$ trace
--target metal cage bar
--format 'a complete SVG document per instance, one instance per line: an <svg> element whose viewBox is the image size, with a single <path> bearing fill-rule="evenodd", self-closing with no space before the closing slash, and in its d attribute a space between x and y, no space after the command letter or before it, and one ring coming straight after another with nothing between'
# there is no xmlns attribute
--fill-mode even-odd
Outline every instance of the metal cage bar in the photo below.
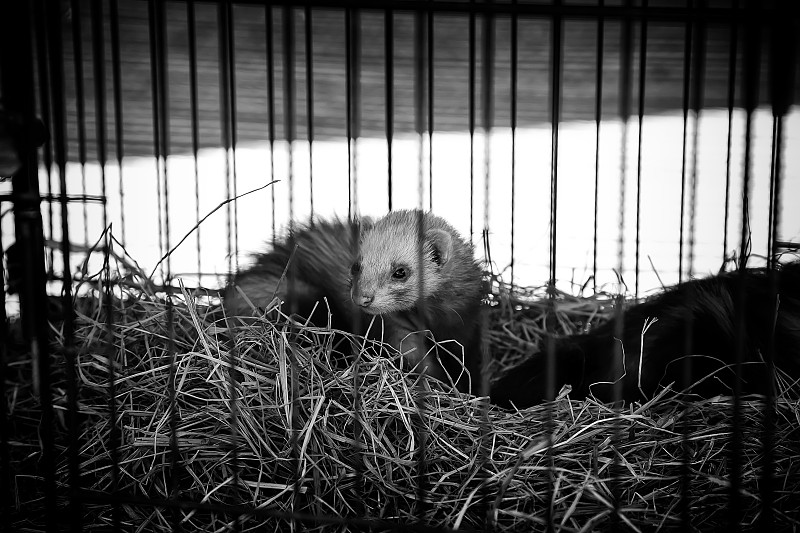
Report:
<svg viewBox="0 0 800 533"><path fill-rule="evenodd" d="M268 136L270 159L270 181L275 181L275 148L276 132L275 109L274 100L275 102L275 80L273 38L274 29L273 18L273 10L270 4L265 5L266 59L267 86ZM271 214L272 246L276 243L277 237L276 214L276 201L274 187L271 190Z"/></svg>
<svg viewBox="0 0 800 533"><path fill-rule="evenodd" d="M110 0L109 7L110 28L109 33L111 46L114 112L115 136L115 156L119 174L120 226L120 242L124 248L126 244L126 230L124 172L122 162L125 155L123 102L122 97L122 87L120 39L118 0Z"/></svg>
<svg viewBox="0 0 800 533"><path fill-rule="evenodd" d="M81 2L77 0L70 0L73 62L75 89L76 123L78 139L78 154L81 172L81 184L82 194L87 195L86 180L87 147L86 128L86 121L83 58L83 35L81 21ZM84 245L88 246L90 242L89 233L89 217L86 203L82 203L83 229Z"/></svg>
<svg viewBox="0 0 800 533"><path fill-rule="evenodd" d="M306 90L307 139L309 152L309 185L310 219L313 224L315 214L314 209L314 170L313 163L314 153L313 149L314 137L314 92L313 59L313 38L312 9L307 5L304 11L305 64Z"/></svg>
<svg viewBox="0 0 800 533"><path fill-rule="evenodd" d="M50 90L51 82L48 67L48 39L47 32L41 29L45 19L44 8L36 2L32 7L35 27L34 32L36 41L35 45L37 65L38 97L37 102L42 121L47 128L53 122L51 108L51 101L52 95ZM53 178L53 153L51 143L46 141L41 150L42 156L42 164L46 173L46 195L51 198L55 197ZM54 237L54 221L55 217L52 201L47 201L47 234L52 240ZM55 252L52 248L47 251L48 267L48 278L55 278Z"/></svg>
<svg viewBox="0 0 800 533"><path fill-rule="evenodd" d="M4 428L0 435L0 489L0 519L5 523L11 523L14 508L13 503L14 487L10 448L10 434L4 429L10 426L10 419L5 408L0 410L0 427ZM5 304L0 310L0 397L5 398L7 393L6 384L8 380L10 356L8 347L10 343L10 335ZM6 279L6 270L4 262L0 260L0 275L2 279ZM0 233L0 253L5 254L6 248ZM0 294L5 302L6 294L5 283L0 288ZM75 461L70 465L72 477Z"/></svg>
<svg viewBox="0 0 800 533"><path fill-rule="evenodd" d="M359 151L359 141L361 136L362 108L362 22L360 10L344 10L345 61L346 133L348 157L348 218L354 257L360 257L360 244L359 233L362 222L359 199L359 181L360 177L358 165ZM361 516L367 512L359 496L366 486L364 478L364 456L365 452L364 433L364 410L362 403L361 387L363 382L359 366L362 356L362 348L351 342L355 354L355 361L353 369L353 455L349 465L352 469L355 477L353 492L353 506ZM361 314L355 314L353 327L355 331L363 331L365 319Z"/></svg>
<svg viewBox="0 0 800 533"><path fill-rule="evenodd" d="M469 10L469 21L468 38L469 42L468 79L469 88L468 105L469 120L468 124L470 143L470 227L469 231L470 244L474 244L475 225L474 221L475 217L474 211L475 207L475 145L474 141L476 124L476 66L477 62L476 25L476 14L474 9ZM475 0L470 0L470 7L474 7Z"/></svg>
<svg viewBox="0 0 800 533"><path fill-rule="evenodd" d="M512 13L511 17L510 42L510 117L511 139L511 168L510 172L511 184L511 225L510 230L511 234L510 265L511 284L513 289L515 277L515 243L516 233L515 229L516 213L516 191L517 133L517 118L518 112L517 108L518 92L518 17L516 13ZM517 0L512 0L515 4Z"/></svg>
<svg viewBox="0 0 800 533"><path fill-rule="evenodd" d="M48 531L55 531L58 526L56 467L56 451L51 370L52 359L48 336L47 297L45 291L44 246L38 175L38 157L35 144L37 123L35 105L34 64L31 4L12 2L0 6L0 51L0 69L4 75L0 78L3 105L19 116L21 124L18 167L11 178L14 219L15 242L20 278L16 287L20 298L21 329L32 360L32 389L39 402L41 421L40 439L41 447L40 459L45 522ZM7 451L8 438L3 427L3 448Z"/></svg>
<svg viewBox="0 0 800 533"><path fill-rule="evenodd" d="M169 133L170 129L170 115L168 93L167 23L164 3L150 1L148 6L150 65L153 132L153 147L156 164L156 175L158 195L159 247L164 260L161 264L161 272L166 295L167 358L168 366L167 394L170 408L168 417L170 460L170 480L167 488L170 499L176 500L181 498L182 492L180 481L180 458L177 380L177 367L175 337L175 322L171 288L172 280L171 258L170 217L168 162L170 151ZM182 531L181 517L177 509L173 508L170 514L171 528L175 531ZM121 530L119 510L115 509L115 530ZM110 397L115 402L115 394ZM113 384L112 377L109 385Z"/></svg>
<svg viewBox="0 0 800 533"><path fill-rule="evenodd" d="M197 275L199 279L203 271L201 255L200 200L199 153L199 89L197 75L197 54L196 15L196 6L194 0L188 0L186 4L189 62L190 107L191 135L191 148L194 166L194 176L195 220L197 224L195 244L197 256Z"/></svg>
<svg viewBox="0 0 800 533"><path fill-rule="evenodd" d="M418 213L416 217L416 267L420 273L423 269L425 233L422 210L424 206L424 169L425 135L432 125L427 121L426 104L434 95L428 93L427 64L432 59L426 54L429 50L426 44L428 37L425 20L431 14L424 9L414 12L413 70L414 82L413 88L414 130L418 148L417 165L417 205ZM430 503L427 499L431 482L428 467L427 445L429 436L423 421L430 407L427 394L427 378L423 372L420 380L415 387L413 431L418 442L415 457L416 466L414 492L417 503L412 509L416 523L426 524L431 508ZM424 295L424 279L420 278L417 293L417 315L422 323L427 312L427 307ZM416 333L413 338L414 350L421 354L425 348L423 335Z"/></svg>
<svg viewBox="0 0 800 533"><path fill-rule="evenodd" d="M394 11L388 8L384 13L384 57L385 65L384 69L385 91L385 134L387 145L387 188L388 210L391 211L393 207L394 186L393 181L393 151L395 100L394 83Z"/></svg>
<svg viewBox="0 0 800 533"><path fill-rule="evenodd" d="M637 142L636 192L636 210L635 221L636 233L635 237L634 276L634 298L638 299L639 295L641 226L641 189L642 167L642 153L643 131L645 108L646 66L647 67L648 18L644 16L640 22L638 80L638 108L637 115L638 119ZM641 0L641 6L643 10L649 9L648 0Z"/></svg>
<svg viewBox="0 0 800 533"><path fill-rule="evenodd" d="M744 25L744 52L742 76L743 90L743 103L746 114L744 138L745 143L744 152L742 194L742 212L740 238L740 255L738 263L739 271L736 299L737 306L736 310L737 338L735 353L735 376L731 427L729 479L730 492L728 525L730 531L739 531L741 526L742 446L742 405L741 394L743 351L746 322L745 309L747 302L747 295L745 285L745 269L748 260L750 240L749 202L751 190L752 174L751 168L752 158L753 117L758 104L760 48L760 27L752 20ZM746 2L746 11L753 12L756 5L752 2Z"/></svg>
<svg viewBox="0 0 800 533"><path fill-rule="evenodd" d="M113 236L109 225L106 201L101 204L102 214L102 225L106 230L101 248L104 260L104 275L102 295L102 308L105 315L104 328L105 339L104 346L107 359L108 395L109 418L111 419L111 429L109 435L109 445L112 463L111 474L111 493L118 493L120 472L119 457L119 448L122 440L118 425L118 413L116 401L115 342L115 318L109 259ZM91 16L95 117L95 135L97 159L100 166L100 178L101 194L104 200L107 196L106 180L107 146L105 58L104 41L104 19L101 1L94 1L91 5ZM121 505L115 503L112 507L112 527L118 532L121 527ZM70 300L69 307L73 306Z"/></svg>
<svg viewBox="0 0 800 533"><path fill-rule="evenodd" d="M769 276L769 302L778 302L779 281L776 267L780 251L779 236L783 175L783 120L794 100L793 96L796 88L797 38L792 22L792 7L797 15L797 7L786 1L780 1L772 23L770 74L770 99L772 103L773 127L773 147L770 176L770 212L768 272ZM776 487L774 450L775 444L776 409L775 402L777 392L774 386L768 386L762 415L764 420L761 471L761 509L759 526L763 531L775 530L775 491ZM768 341L764 356L768 376L774 385L777 373L775 367L776 341L774 331Z"/></svg>
<svg viewBox="0 0 800 533"><path fill-rule="evenodd" d="M236 66L234 30L234 12L232 4L225 2L218 4L220 85L221 113L220 118L221 124L222 144L224 149L226 198L226 224L229 272L233 271L234 263L238 269L238 206L234 200L238 194L236 169L237 125ZM238 373L240 356L235 342L226 357L229 368L227 375L228 409L230 432L230 448L232 479L234 486L240 485L240 462L239 400L240 392ZM233 527L234 531L241 531L241 513L234 513ZM270 35L268 43L273 42Z"/></svg>
<svg viewBox="0 0 800 533"><path fill-rule="evenodd" d="M598 244L598 222L599 200L600 166L600 148L602 111L605 33L605 17L599 16L597 23L596 57L595 98L594 102L595 108L595 165L594 188L594 203L592 261L592 276L593 292L597 293ZM599 7L604 7L605 0L599 0Z"/></svg>
<svg viewBox="0 0 800 533"><path fill-rule="evenodd" d="M626 188L628 177L627 163L629 122L631 115L633 55L633 21L626 19L622 21L620 53L620 81L618 114L622 129L621 136L619 202L617 243L617 258L618 286L614 300L614 312L611 318L614 323L614 338L622 338L624 329L623 303L624 299L624 281L621 277L624 271L625 249L625 232ZM609 485L609 490L613 508L611 512L609 523L610 530L617 531L621 529L620 504L621 483L620 478L620 459L617 453L613 455L611 467ZM622 347L615 343L613 350L612 376L622 376L625 368ZM618 379L613 384L613 398L615 407L620 405L623 393L622 380ZM622 429L619 422L614 421L611 438L613 442L622 442ZM632 1L626 0L625 7L632 6ZM639 76L643 78L645 73L640 70Z"/></svg>

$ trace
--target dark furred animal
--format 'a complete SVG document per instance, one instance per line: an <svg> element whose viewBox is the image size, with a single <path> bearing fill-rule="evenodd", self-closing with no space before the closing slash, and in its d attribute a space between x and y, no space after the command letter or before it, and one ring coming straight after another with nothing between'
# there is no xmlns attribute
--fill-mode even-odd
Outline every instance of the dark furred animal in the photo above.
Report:
<svg viewBox="0 0 800 533"><path fill-rule="evenodd" d="M477 390L480 373L482 271L474 259L472 246L463 240L455 229L440 217L419 211L398 209L375 221L365 219L358 222L323 221L295 230L292 237L276 243L272 251L258 256L255 265L237 274L224 295L224 305L229 321L252 321L253 312L264 309L276 295L284 301L284 310L309 318L315 325L327 325L329 308L332 328L383 340L399 350L407 362L428 374L441 379L451 378L460 390ZM294 286L290 296L288 278L281 279L290 258L294 274ZM439 343L435 351L431 337Z"/></svg>
<svg viewBox="0 0 800 533"><path fill-rule="evenodd" d="M603 401L614 401L613 383L623 374L621 347L624 351L625 375L621 378L622 400L633 401L653 396L659 386L674 383L673 387L683 391L684 354L690 356L691 370L689 385L699 381L690 391L702 397L733 393L737 349L741 341L742 378L741 389L743 393L765 393L771 381L765 359L771 338L774 342L773 360L777 368L795 379L800 378L800 262L794 262L774 272L777 298L772 297L771 281L767 270L759 269L731 272L680 284L642 303L632 306L624 312L621 339L616 339L614 318L588 333L555 339L555 393L565 384L572 385L571 398L582 399L591 394ZM546 400L547 352L544 344L540 351L496 379L491 386L491 401L502 406L526 407ZM642 331L646 320L658 318L644 335L642 351ZM740 305L740 286L744 292L744 307Z"/></svg>

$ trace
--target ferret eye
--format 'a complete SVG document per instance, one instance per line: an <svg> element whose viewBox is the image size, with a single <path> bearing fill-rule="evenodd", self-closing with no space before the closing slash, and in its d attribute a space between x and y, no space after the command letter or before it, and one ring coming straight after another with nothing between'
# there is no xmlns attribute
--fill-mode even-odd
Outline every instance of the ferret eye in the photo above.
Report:
<svg viewBox="0 0 800 533"><path fill-rule="evenodd" d="M392 277L394 279L398 280L402 280L406 278L407 277L407 273L405 268L398 268L393 272Z"/></svg>
<svg viewBox="0 0 800 533"><path fill-rule="evenodd" d="M351 267L350 271L352 275L357 275L361 270L361 266L359 262L354 262Z"/></svg>

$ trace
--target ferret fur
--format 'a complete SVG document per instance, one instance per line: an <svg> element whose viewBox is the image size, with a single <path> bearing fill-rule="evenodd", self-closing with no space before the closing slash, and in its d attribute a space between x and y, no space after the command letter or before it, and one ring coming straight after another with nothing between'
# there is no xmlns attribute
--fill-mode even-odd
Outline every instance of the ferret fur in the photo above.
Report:
<svg viewBox="0 0 800 533"><path fill-rule="evenodd" d="M440 217L414 210L397 210L373 222L368 219L352 222L320 220L295 230L289 238L276 243L270 252L258 255L254 266L237 273L224 295L224 306L229 322L251 322L254 311L259 314L276 296L284 301L284 308L322 327L328 323L328 309L332 328L383 340L399 350L410 365L436 378L453 381L459 389L476 391L480 382L482 271L474 259L472 246L463 240L455 229ZM288 277L281 278L291 257L294 285L290 296ZM452 355L440 349L435 350L428 334ZM405 275L401 280L393 276L401 268Z"/></svg>
<svg viewBox="0 0 800 533"><path fill-rule="evenodd" d="M621 379L622 400L633 401L650 397L663 385L671 384L678 390L684 390L684 354L692 357L689 385L696 383L689 391L702 397L734 393L737 346L741 340L741 393L764 393L774 385L764 359L772 341L775 367L795 379L800 378L800 262L794 262L774 272L778 299L771 296L774 292L768 272L763 269L736 271L680 284L642 303L632 306L623 313L621 342L615 338L616 320L612 318L588 333L555 339L555 393L564 385L571 385L571 399L580 399L593 395L602 401L614 401L614 381ZM523 408L545 400L547 380L547 346L544 342L540 351L496 379L491 385L491 401L502 406ZM651 318L659 319L645 332L642 351L642 332L645 321ZM687 344L687 326L691 322L691 342ZM745 302L742 309L739 290L744 290ZM738 319L740 309L744 327L740 332ZM624 376L621 366L624 352ZM638 380L641 364L641 388Z"/></svg>

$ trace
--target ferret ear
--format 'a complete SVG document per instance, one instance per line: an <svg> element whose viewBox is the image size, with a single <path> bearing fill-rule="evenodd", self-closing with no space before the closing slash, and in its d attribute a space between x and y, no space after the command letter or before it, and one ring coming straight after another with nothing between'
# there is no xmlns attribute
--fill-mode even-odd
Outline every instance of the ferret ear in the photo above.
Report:
<svg viewBox="0 0 800 533"><path fill-rule="evenodd" d="M434 228L426 231L425 238L426 247L431 254L434 262L441 267L448 262L452 255L453 246L451 234L441 229Z"/></svg>
<svg viewBox="0 0 800 533"><path fill-rule="evenodd" d="M365 231L371 229L375 225L375 221L373 217L367 216L363 216L355 219L355 224L358 229L359 237L362 238Z"/></svg>

